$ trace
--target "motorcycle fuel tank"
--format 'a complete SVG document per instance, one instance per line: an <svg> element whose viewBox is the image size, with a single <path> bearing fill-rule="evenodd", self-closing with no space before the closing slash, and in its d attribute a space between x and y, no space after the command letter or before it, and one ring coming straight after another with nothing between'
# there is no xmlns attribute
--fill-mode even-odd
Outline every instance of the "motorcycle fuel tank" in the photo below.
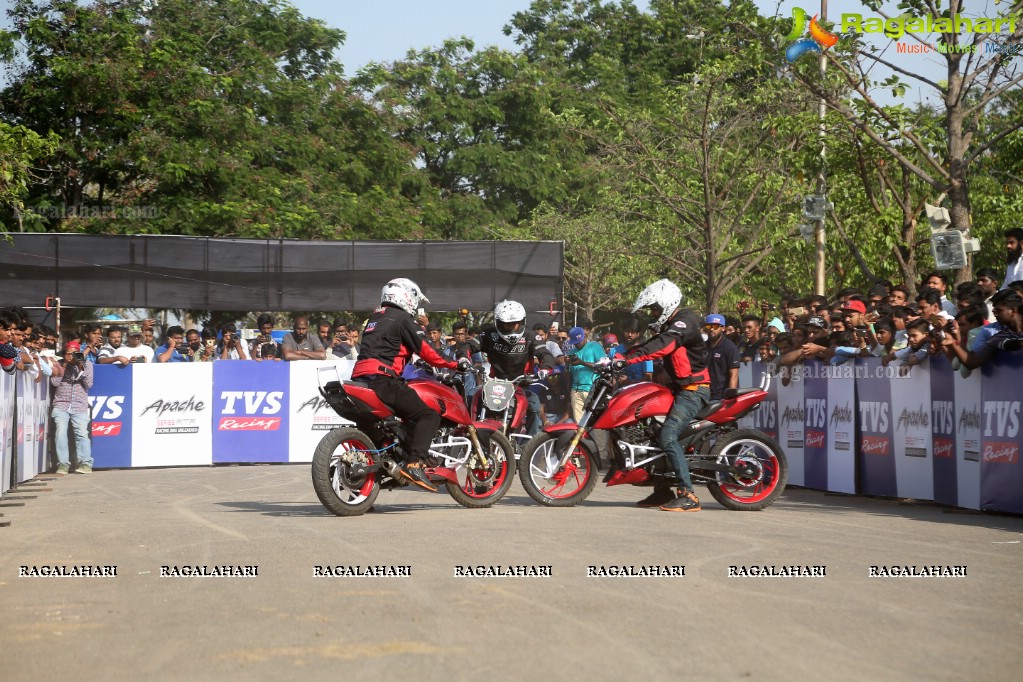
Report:
<svg viewBox="0 0 1023 682"><path fill-rule="evenodd" d="M432 380L421 379L409 381L409 385L430 408L440 413L443 418L458 424L468 424L472 421L463 399L455 389Z"/></svg>
<svg viewBox="0 0 1023 682"><path fill-rule="evenodd" d="M612 396L606 409L591 428L607 430L628 425L649 417L667 415L675 399L668 388L652 382L642 382L622 389Z"/></svg>

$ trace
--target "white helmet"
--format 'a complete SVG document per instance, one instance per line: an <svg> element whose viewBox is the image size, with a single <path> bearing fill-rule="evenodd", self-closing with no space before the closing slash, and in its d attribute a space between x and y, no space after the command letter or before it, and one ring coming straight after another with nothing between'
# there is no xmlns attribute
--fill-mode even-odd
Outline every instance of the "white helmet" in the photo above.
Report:
<svg viewBox="0 0 1023 682"><path fill-rule="evenodd" d="M384 285L381 294L381 304L389 303L405 311L414 316L421 302L429 302L428 298L423 294L416 283L406 278L395 278Z"/></svg>
<svg viewBox="0 0 1023 682"><path fill-rule="evenodd" d="M504 300L497 304L494 310L495 325L500 336L510 343L515 343L524 337L526 312L522 305L516 301Z"/></svg>
<svg viewBox="0 0 1023 682"><path fill-rule="evenodd" d="M678 287L668 279L661 279L647 286L638 296L632 309L633 315L641 309L656 306L660 307L662 312L659 317L649 323L650 328L656 331L672 316L682 303L682 294Z"/></svg>

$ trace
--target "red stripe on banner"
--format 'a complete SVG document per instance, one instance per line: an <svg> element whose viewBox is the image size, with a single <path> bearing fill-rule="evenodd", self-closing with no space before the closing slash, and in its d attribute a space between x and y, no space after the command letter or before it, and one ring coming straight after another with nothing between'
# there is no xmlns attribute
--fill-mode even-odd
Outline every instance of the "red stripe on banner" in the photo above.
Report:
<svg viewBox="0 0 1023 682"><path fill-rule="evenodd" d="M121 434L122 422L94 422L92 424L92 433L93 437L102 436L117 436Z"/></svg>
<svg viewBox="0 0 1023 682"><path fill-rule="evenodd" d="M877 436L863 435L861 443L861 451L863 454L887 456L890 454L891 439L883 436Z"/></svg>
<svg viewBox="0 0 1023 682"><path fill-rule="evenodd" d="M282 419L278 418L244 417L235 418L233 417L222 417L218 426L218 430L223 431L277 431L280 427Z"/></svg>
<svg viewBox="0 0 1023 682"><path fill-rule="evenodd" d="M986 463L1017 464L1019 460L1019 445L1015 442L997 442L987 441L984 446L982 457L982 461Z"/></svg>

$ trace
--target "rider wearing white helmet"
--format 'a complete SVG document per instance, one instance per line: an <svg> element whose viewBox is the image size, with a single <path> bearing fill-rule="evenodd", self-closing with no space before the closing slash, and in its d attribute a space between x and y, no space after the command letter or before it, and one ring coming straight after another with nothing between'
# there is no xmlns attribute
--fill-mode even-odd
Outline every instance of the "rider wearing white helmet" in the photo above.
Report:
<svg viewBox="0 0 1023 682"><path fill-rule="evenodd" d="M433 366L453 369L463 364L441 358L427 343L421 328L413 318L422 302L430 302L415 283L405 278L390 280L383 288L381 294L381 304L370 316L363 332L359 356L352 373L352 378L368 382L383 403L390 407L396 415L402 418L411 434L411 456L401 471L402 475L416 485L432 491L437 490L423 470L424 460L428 454L430 444L441 422L441 415L425 404L400 376L411 355L416 354Z"/></svg>
<svg viewBox="0 0 1023 682"><path fill-rule="evenodd" d="M480 338L481 351L486 354L491 367L490 372L495 378L511 380L532 370L542 380L555 368L555 360L543 341L538 341L531 335L526 335L526 312L524 307L516 301L504 300L496 305L494 311L494 324L484 326ZM528 399L526 433L535 436L541 423L540 414L542 407L538 396L530 390L525 392Z"/></svg>
<svg viewBox="0 0 1023 682"><path fill-rule="evenodd" d="M647 310L651 320L649 325L656 335L628 351L626 360L629 365L655 359L662 359L664 368L671 379L671 387L675 394L674 403L659 433L659 443L666 452L681 482L677 497L669 487L658 486L649 497L639 502L639 506L657 506L666 511L684 512L701 510L701 506L694 492L688 466L678 438L697 413L709 402L710 380L707 362L707 349L701 333L702 322L695 313L682 307L682 294L678 287L666 278L647 286L638 296L632 310L633 314L641 310Z"/></svg>

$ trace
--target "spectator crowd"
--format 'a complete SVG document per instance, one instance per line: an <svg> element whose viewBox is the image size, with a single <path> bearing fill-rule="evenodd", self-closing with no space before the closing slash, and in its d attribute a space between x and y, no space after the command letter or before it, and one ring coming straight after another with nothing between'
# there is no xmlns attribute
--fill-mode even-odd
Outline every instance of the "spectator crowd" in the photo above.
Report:
<svg viewBox="0 0 1023 682"><path fill-rule="evenodd" d="M726 388L738 386L738 366L759 359L787 381L792 367L813 359L836 365L861 357L876 357L904 368L923 363L936 354L945 354L964 375L1000 353L1020 350L1023 339L1023 228L1006 230L1007 268L1004 276L990 267L977 271L975 280L952 287L945 272L929 272L914 286L880 280L864 290L851 287L838 292L833 301L823 296L783 296L777 304L740 302L736 317L710 311L703 319L711 381L711 400L720 399ZM154 319L104 328L94 323L87 324L58 351L58 336L54 328L33 325L24 309L0 309L0 364L6 372L25 372L37 382L49 380L55 389L55 423L66 431L69 423L78 437L94 364L201 362L240 360L267 362L358 358L362 325L344 318L311 320L303 314L294 318L292 329L279 341L274 337L275 316L261 313L256 320L257 335L247 342L231 322L199 329L171 326L157 339ZM556 322L533 325L534 343L543 343L555 358L558 370L531 388L541 397L543 422L576 420L601 363L624 354L628 348L643 341L647 331L639 320L630 316L611 328L584 319L568 330ZM446 334L424 314L418 320L431 347L445 358L472 357L479 365L487 362L480 352L480 327L469 326L466 310ZM663 370L650 363L629 366L624 382L662 381ZM473 377L467 376L466 393L469 398L476 389ZM57 454L66 473L66 452Z"/></svg>

